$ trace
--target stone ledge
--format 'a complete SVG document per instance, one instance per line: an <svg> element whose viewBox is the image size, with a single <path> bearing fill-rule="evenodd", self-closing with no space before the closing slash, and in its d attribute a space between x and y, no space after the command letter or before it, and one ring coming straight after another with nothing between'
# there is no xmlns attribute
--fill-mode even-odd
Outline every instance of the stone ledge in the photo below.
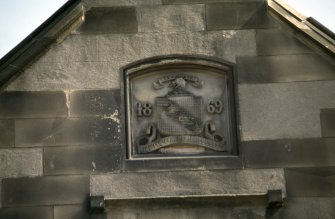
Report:
<svg viewBox="0 0 335 219"><path fill-rule="evenodd" d="M227 197L265 195L271 190L282 190L285 197L285 181L283 169L252 169L248 170L204 171L157 172L139 173L125 173L96 175L92 175L90 179L90 196L103 196L105 200L145 199L167 198L208 197L219 197L217 196Z"/></svg>

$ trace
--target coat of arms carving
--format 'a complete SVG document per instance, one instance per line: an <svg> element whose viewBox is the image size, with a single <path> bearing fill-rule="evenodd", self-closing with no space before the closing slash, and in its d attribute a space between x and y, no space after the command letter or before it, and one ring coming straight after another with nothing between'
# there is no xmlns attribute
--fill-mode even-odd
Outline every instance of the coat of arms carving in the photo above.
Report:
<svg viewBox="0 0 335 219"><path fill-rule="evenodd" d="M176 155L197 155L202 154L207 155L211 155L219 153L224 154L230 154L234 151L233 138L231 127L232 122L231 115L231 105L228 82L229 78L228 72L212 71L206 68L185 67L183 66L174 65L161 69L157 69L153 68L151 71L135 73L126 78L126 97L128 109L127 117L128 125L128 136L130 156Z"/></svg>

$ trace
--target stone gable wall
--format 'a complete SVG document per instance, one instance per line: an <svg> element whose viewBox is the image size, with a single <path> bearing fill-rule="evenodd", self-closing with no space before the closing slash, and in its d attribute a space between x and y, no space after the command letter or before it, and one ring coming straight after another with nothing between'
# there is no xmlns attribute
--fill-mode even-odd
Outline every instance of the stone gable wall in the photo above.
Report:
<svg viewBox="0 0 335 219"><path fill-rule="evenodd" d="M30 66L0 94L0 161L1 201L0 218L13 219L68 219L103 218L107 215L89 215L88 209L90 175L108 173L139 172L153 168L154 172L169 168L169 162L156 163L154 167L144 162L133 165L126 162L122 153L126 143L121 133L122 128L121 93L120 68L132 62L158 55L184 54L214 56L234 63L238 80L238 100L240 121L238 125L241 134L240 155L243 161L239 169L255 169L284 168L287 195L282 208L262 211L255 207L246 206L232 210L228 208L211 210L205 209L206 215L216 212L235 218L334 218L335 211L335 59L326 58L316 49L304 41L267 11L266 3L260 0L149 0L82 1L86 9L85 22L58 44L54 44L34 63ZM216 162L200 167L187 161L180 162L181 170L215 169ZM119 218L142 218L133 212L123 213L116 214ZM197 218L201 212L179 210L181 215Z"/></svg>

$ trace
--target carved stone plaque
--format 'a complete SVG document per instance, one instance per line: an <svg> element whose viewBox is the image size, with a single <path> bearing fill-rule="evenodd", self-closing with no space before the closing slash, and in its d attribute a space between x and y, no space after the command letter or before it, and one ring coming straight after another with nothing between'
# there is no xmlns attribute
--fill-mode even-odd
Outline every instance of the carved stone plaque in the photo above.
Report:
<svg viewBox="0 0 335 219"><path fill-rule="evenodd" d="M164 59L162 63L156 62L151 66L131 68L125 71L125 91L127 110L127 130L130 158L143 157L190 155L221 155L234 154L236 150L234 136L232 129L233 119L232 109L233 105L232 96L232 89L228 86L233 83L231 69L224 64L214 63L207 61L188 61L180 59Z"/></svg>

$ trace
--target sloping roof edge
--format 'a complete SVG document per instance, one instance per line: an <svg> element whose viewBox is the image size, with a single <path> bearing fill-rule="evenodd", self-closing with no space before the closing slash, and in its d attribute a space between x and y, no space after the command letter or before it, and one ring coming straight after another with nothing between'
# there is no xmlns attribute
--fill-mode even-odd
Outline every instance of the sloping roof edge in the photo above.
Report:
<svg viewBox="0 0 335 219"><path fill-rule="evenodd" d="M304 16L284 2L283 0L267 0L268 5L270 10L274 11L277 14L288 23L298 29L307 36L317 43L324 49L335 55L335 34L330 30L326 27L313 18Z"/></svg>
<svg viewBox="0 0 335 219"><path fill-rule="evenodd" d="M82 0L69 0L59 9L36 29L9 52L2 58L0 60L0 88L14 78L18 73L22 72L24 67L25 67L29 64L53 43L63 38L64 33L83 20L84 12L84 7L80 4Z"/></svg>
<svg viewBox="0 0 335 219"><path fill-rule="evenodd" d="M82 0L70 0L66 3L41 25L1 59L0 60L0 88L12 80L22 72L24 68L28 65L46 49L53 43L63 38L67 31L73 29L71 28L80 24L84 18L84 7L80 4ZM267 0L269 8L290 24L296 27L322 47L333 54L335 54L335 38L334 33L329 30L314 19L310 17L305 17L289 6L281 0Z"/></svg>

